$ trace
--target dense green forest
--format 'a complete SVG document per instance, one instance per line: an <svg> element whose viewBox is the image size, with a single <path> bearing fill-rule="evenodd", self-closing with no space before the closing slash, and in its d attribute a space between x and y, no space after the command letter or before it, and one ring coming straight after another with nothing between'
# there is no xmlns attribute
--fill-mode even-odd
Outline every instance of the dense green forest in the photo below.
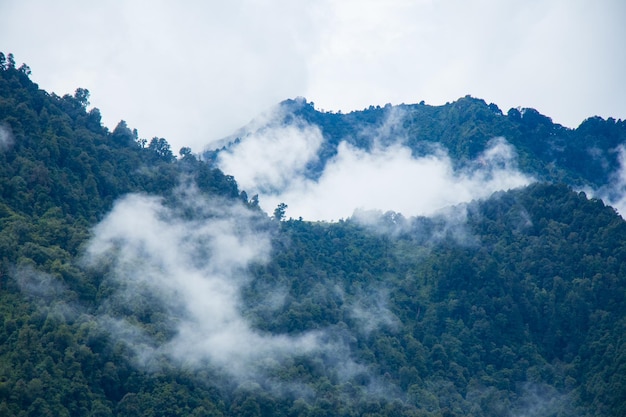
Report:
<svg viewBox="0 0 626 417"><path fill-rule="evenodd" d="M469 97L443 107L406 106L412 115L406 129L428 132L428 136L449 149L459 163L473 157L492 136L505 135L520 151L522 167L545 181L456 207L439 216L409 218L390 212L367 224L351 219L331 223L269 217L231 178L184 147L176 157L165 138L143 139L122 120L112 132L102 126L98 109L89 109L89 91L80 88L62 97L46 93L30 80L28 65L16 66L13 55L0 56L0 416L624 416L626 411L626 224L613 208L572 189L571 185L606 183L609 169L618 163L613 149L624 140L624 122L591 118L574 131L560 127L533 110L501 112L494 106ZM386 107L345 115L317 112L310 104L293 101L302 117L322 118L329 156L333 150L331 129L343 129L342 137L358 138L356 127L363 123L381 123ZM242 334L249 338L221 352L217 343L202 351L202 337L212 338L213 327L202 322L217 323L222 309L226 326L216 330L227 335ZM186 294L184 280L203 280L202 273L219 275L217 293ZM129 239L146 224L157 225L153 240L174 252L173 261L149 245L153 241ZM602 155L608 165L577 166L576 153ZM144 216L124 221L133 203L141 202ZM111 244L94 262L85 261L98 247L99 239Z"/></svg>
<svg viewBox="0 0 626 417"><path fill-rule="evenodd" d="M358 148L369 149L376 144L386 146L398 141L410 148L416 157L432 153L432 144L440 145L458 166L463 166L476 158L493 138L502 137L516 148L520 170L542 181L566 183L576 187L588 186L597 189L611 183L613 174L620 166L618 146L626 143L626 121L593 117L586 119L575 130L553 123L551 119L532 108L512 108L505 114L493 103L487 104L484 100L467 96L454 102L439 106L432 106L424 103L380 106L371 106L366 109L343 114L316 110L314 104L302 98L286 100L281 103L278 120L271 122L282 124L307 123L320 128L324 141L318 153L319 159L310 163L308 175L312 178L318 177L326 164L337 152L339 143L344 141ZM248 129L243 129L238 133L225 140L226 146L252 132ZM223 149L218 149L204 153L209 158L214 157ZM252 129L262 129L266 126L262 122L260 126L253 125Z"/></svg>

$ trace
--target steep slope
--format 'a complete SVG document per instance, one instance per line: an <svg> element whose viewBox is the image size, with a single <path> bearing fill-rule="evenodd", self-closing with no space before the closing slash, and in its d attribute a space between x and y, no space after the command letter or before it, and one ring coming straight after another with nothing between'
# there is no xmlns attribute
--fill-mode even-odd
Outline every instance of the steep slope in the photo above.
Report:
<svg viewBox="0 0 626 417"><path fill-rule="evenodd" d="M260 291L248 294L252 304L258 302L258 325L264 329L291 333L330 327L350 344L350 358L367 369L344 382L340 369L329 367L324 375L336 384L337 395L361 395L364 402L373 395L368 385L383 384L387 389L383 398L401 398L407 404L435 415L528 415L618 415L624 412L626 386L620 382L624 367L626 311L625 287L626 223L600 201L593 201L562 186L536 185L497 195L487 201L474 203L465 208L468 221L456 222L450 217L406 219L388 217L372 231L351 221L332 224L314 224L292 220L281 225L288 239L277 247L273 261L256 276L288 290L284 303L278 310L264 311ZM257 281L258 288L268 288Z"/></svg>
<svg viewBox="0 0 626 417"><path fill-rule="evenodd" d="M626 222L610 207L562 185L536 184L451 208L435 216L408 218L393 212L332 223L269 219L237 186L236 181L183 148L177 160L164 139L142 140L122 121L112 133L101 126L97 109L87 111L87 90L78 89L73 97L48 95L29 80L27 67L2 65L0 79L0 415L174 416L179 415L249 416L385 415L392 416L516 415L619 416L626 414L626 293ZM484 109L484 118L510 127L515 115L504 115L472 98L438 108L418 104L409 114L421 122L405 129L434 129L437 142L445 135L459 162L475 156L472 146L500 131L487 123L474 131L474 110ZM363 123L380 127L391 110L374 108L349 115L318 113L308 103L293 102L302 117L323 127L328 156L337 144L333 138L347 138L366 148ZM622 122L589 119L587 141L608 154L622 139ZM527 167L539 166L573 180L601 181L591 174L546 164L562 151L558 147L550 157L527 151ZM573 131L552 125L561 141ZM457 143L455 132L473 130ZM531 111L525 111L518 123L520 131Z"/></svg>
<svg viewBox="0 0 626 417"><path fill-rule="evenodd" d="M124 352L114 351L109 337L92 318L103 276L90 273L81 264L82 248L90 237L93 225L111 209L115 200L130 191L173 198L180 183L193 182L202 194L239 201L240 197L235 181L217 169L201 162L184 149L179 160L175 159L165 139L141 140L122 120L112 133L101 125L99 110L87 110L88 91L78 88L75 95L55 96L41 90L29 78L30 69L24 65L18 68L0 53L0 324L0 415L110 415L111 410L123 416L123 406L115 408L124 389L116 372L121 372L126 376L147 380L145 374L135 372ZM205 394L194 406L213 407L210 394Z"/></svg>

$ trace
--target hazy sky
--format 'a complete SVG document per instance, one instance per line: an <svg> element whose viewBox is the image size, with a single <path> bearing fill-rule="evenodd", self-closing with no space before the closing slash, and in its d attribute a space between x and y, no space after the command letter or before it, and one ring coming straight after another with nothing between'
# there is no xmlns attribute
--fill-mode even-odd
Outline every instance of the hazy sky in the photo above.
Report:
<svg viewBox="0 0 626 417"><path fill-rule="evenodd" d="M227 135L282 99L304 96L322 109L349 111L375 105L424 102L437 105L469 94L497 104L505 111L514 106L533 107L557 122L574 128L587 116L626 118L626 47L626 2L619 0L544 0L508 1L486 0L319 0L141 1L1 0L0 51L14 53L18 64L27 63L33 71L32 78L43 89L62 95L81 87L91 90L91 104L101 110L104 123L111 128L122 118L144 138L166 137L175 152L185 145L198 152L209 142Z"/></svg>

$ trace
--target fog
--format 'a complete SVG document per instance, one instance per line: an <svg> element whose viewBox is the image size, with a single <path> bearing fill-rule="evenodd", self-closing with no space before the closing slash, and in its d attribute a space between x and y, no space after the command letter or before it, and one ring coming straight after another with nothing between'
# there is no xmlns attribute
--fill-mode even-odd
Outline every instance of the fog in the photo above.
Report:
<svg viewBox="0 0 626 417"><path fill-rule="evenodd" d="M220 168L226 173L236 173L236 179L241 188L267 195L280 194L283 190L294 186L295 177L304 177L307 163L317 159L317 152L323 140L319 127L303 124L302 125L272 126L248 137L243 141L235 145L232 151L227 151L220 154Z"/></svg>
<svg viewBox="0 0 626 417"><path fill-rule="evenodd" d="M116 341L122 341L132 350L136 366L157 371L165 360L185 369L215 369L245 388L250 381L269 382L272 393L296 392L305 398L317 394L295 377L276 377L279 367L292 365L295 357L308 356L316 366L328 369L341 381L365 381L359 387L363 397L405 398L398 388L353 359L356 337L366 337L380 329L393 331L402 325L390 309L387 290L383 282L361 288L350 298L331 286L315 292L338 292L356 328L348 329L343 323L293 335L258 330L246 316L241 293L252 280L250 266L268 264L272 255L272 240L279 225L265 215L248 209L243 204L201 194L194 186L187 184L180 187L173 198L131 193L119 199L103 220L94 227L83 258L84 266L102 275L103 281L97 307L90 317ZM435 199L437 203L421 210L445 217L455 227L462 225L465 214L463 207L443 210L439 206L450 202L478 198L486 192L531 181L516 170L514 149L502 138L495 138L478 157L464 168L455 168L443 151L435 149L432 154L417 159L401 144L377 145L368 152L342 144L338 155L317 181L304 178L306 163L314 157L320 133L317 129L303 125L278 132L270 129L265 132L263 149L274 146L301 150L306 157L290 159L286 165L294 177L273 175L268 164L263 166L271 175L249 175L250 181L270 181L269 191L292 186L294 180L324 185L324 177L334 175L328 168L339 169L342 153L353 154L355 162L345 168L346 172L366 162L377 163L380 175L387 174L385 164L401 164L402 169L424 170L424 186L419 190L428 190L428 180L454 188L444 193L434 189L416 197ZM60 315L76 314L77 308L62 301L68 297L63 286L51 276L27 267L16 272L22 291L39 300L40 306L53 305ZM539 402L539 391L529 389L515 406L516 415L548 415L563 406L565 397L553 391ZM433 410L444 406L445 396L435 397L446 390L426 384L424 389L407 391L407 400L421 402L433 398ZM279 308L284 301L285 289L268 284L264 289L268 310ZM471 392L468 398L455 401L479 404L491 393ZM296 135L294 143L283 140L287 135ZM460 195L456 197L447 194L455 191Z"/></svg>
<svg viewBox="0 0 626 417"><path fill-rule="evenodd" d="M20 265L12 268L11 274L16 280L21 292L30 298L41 311L62 321L68 321L73 320L84 311L72 298L68 290L60 281L51 275L36 269L31 265Z"/></svg>
<svg viewBox="0 0 626 417"><path fill-rule="evenodd" d="M107 271L108 286L116 290L103 302L99 315L107 318L113 333L126 339L131 346L139 347L141 356L149 352L153 358L142 358L142 364L164 354L179 363L194 366L206 361L236 377L247 377L266 360L279 361L283 356L308 352L318 348L318 335L310 333L294 337L264 334L254 330L241 315L241 287L251 280L246 268L252 263L267 262L270 249L270 231L258 215L240 205L200 197L193 189L183 191L176 207L167 206L159 197L132 194L122 198L102 222L97 225L87 251L87 264ZM141 326L137 319L143 315L143 303L153 303L150 307L160 311L170 327L150 334L151 319ZM135 346L139 339L148 341Z"/></svg>
<svg viewBox="0 0 626 417"><path fill-rule="evenodd" d="M10 148L13 144L13 135L8 125L0 124L0 151L4 151Z"/></svg>
<svg viewBox="0 0 626 417"><path fill-rule="evenodd" d="M317 161L323 138L318 128L301 120L285 126L271 121L264 129L253 128L241 135L240 141L219 154L218 165L223 171L235 177L240 187L250 195L259 194L261 207L270 214L279 203L287 203L286 217L331 221L348 218L357 210L397 211L406 216L430 215L445 207L487 197L496 191L514 188L529 184L534 180L517 169L515 149L503 138L493 138L477 158L460 168L456 166L443 148L429 143L430 154L415 157L405 144L406 134L402 126L403 116L401 110L391 111L380 127L359 133L359 137L367 138L373 147L368 150L357 148L344 138L338 145L337 152L325 165L319 179L309 174L306 168ZM281 118L280 110L276 110L275 120Z"/></svg>
<svg viewBox="0 0 626 417"><path fill-rule="evenodd" d="M620 167L616 171L612 173L610 183L603 187L597 190L586 190L592 195L602 199L606 203L614 207L621 216L625 219L626 211L626 146L620 145L617 150Z"/></svg>

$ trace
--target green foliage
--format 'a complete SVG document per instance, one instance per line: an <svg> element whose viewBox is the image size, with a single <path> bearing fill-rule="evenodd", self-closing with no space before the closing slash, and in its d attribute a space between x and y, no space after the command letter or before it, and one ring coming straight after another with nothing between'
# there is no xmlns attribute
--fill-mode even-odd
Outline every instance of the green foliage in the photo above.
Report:
<svg viewBox="0 0 626 417"><path fill-rule="evenodd" d="M347 329L356 344L350 359L370 370L367 377L360 376L346 383L332 382L337 399L346 394L347 390L376 378L401 391L404 404L428 415L447 412L458 415L499 415L508 408L521 411L536 389L552 392L551 397L539 397L567 415L619 415L626 386L620 376L625 362L621 353L626 309L624 287L626 224L611 208L563 186L534 185L524 189L495 195L490 200L469 205L467 225L442 239L441 228L459 227L436 223L437 219L414 219L398 237L373 233L350 221L331 224L286 221L271 263L259 269L246 297L258 327L266 331L297 334L314 329ZM289 289L282 307L266 310L262 302L264 289L270 284ZM318 393L322 388L319 382L311 384ZM371 310L363 319L361 308ZM473 239L460 238L460 234L472 235ZM591 360L592 352L603 353ZM324 376L333 381L332 372Z"/></svg>
<svg viewBox="0 0 626 417"><path fill-rule="evenodd" d="M89 94L84 88L62 98L37 89L23 66L16 70L14 56L0 54L0 261L0 415L109 416L320 416L490 416L531 414L623 416L626 412L626 292L626 224L610 207L562 185L537 184L466 205L467 219L461 223L441 217L408 219L388 212L374 228L349 220L332 223L313 223L284 218L286 205L279 205L273 216L281 223L261 218L273 235L271 260L250 266L251 281L242 290L240 311L258 333L297 336L313 330L324 335L326 344L342 348L288 358L269 374L239 385L209 365L193 370L159 356L151 368L139 367L137 354L110 333L97 314L111 286L100 273L85 269L80 259L92 227L107 214L115 200L130 191L159 195L172 205L180 182L193 182L199 192L245 203L250 210L259 210L257 195L249 199L232 178L182 148L176 160L165 138L142 139L122 120L111 133L101 123L98 109L87 110ZM426 140L444 144L459 163L474 157L493 135L504 135L519 148L524 167L552 178L597 183L606 172L571 160L596 148L614 164L606 150L624 141L624 122L591 118L574 131L562 128L532 109L512 110L505 116L496 106L468 97L444 106L404 106L409 143L417 154ZM298 115L320 124L328 140L321 151L329 158L337 148L333 138L350 136L361 148L373 145L358 129L379 127L392 108L375 107L345 115L316 112L308 102L290 102ZM171 319L159 303L146 297L135 322L163 342L172 337ZM268 302L269 290L284 294L279 302ZM561 161L552 172L547 161Z"/></svg>
<svg viewBox="0 0 626 417"><path fill-rule="evenodd" d="M279 203L277 207L275 209L273 213L273 218L278 221L282 221L283 220L285 216L286 210L288 207L285 203Z"/></svg>
<svg viewBox="0 0 626 417"><path fill-rule="evenodd" d="M180 161L175 159L165 138L155 139L151 146L144 147L135 130L131 130L122 120L112 133L102 126L99 109L87 110L89 91L78 87L74 95L57 96L41 90L28 78L30 71L26 65L16 69L13 55L0 56L0 254L0 414L4 416L43 415L67 416L74 415L206 415L219 408L219 400L204 387L193 388L193 382L174 387L167 377L157 386L148 374L134 370L124 350L115 349L99 325L88 314L76 312L74 303L95 309L101 278L84 270L80 264L81 249L95 221L103 217L118 197L130 191L168 195L174 193L181 179L195 181L201 192L239 199L239 191L234 180L217 169L198 160L188 151ZM131 404L140 404L138 412ZM139 401L131 401L134 394Z"/></svg>
<svg viewBox="0 0 626 417"><path fill-rule="evenodd" d="M532 108L510 109L506 115L494 104L488 104L482 100L467 96L438 107L421 104L377 107L370 106L366 109L345 114L319 111L303 99L287 100L280 104L284 110L283 123L288 124L303 120L319 127L325 139L318 153L319 159L309 167L311 177L316 178L320 175L327 161L336 155L339 142L343 140L358 148L370 149L376 142L383 146L400 139L402 144L409 147L416 157L431 152L435 144L446 150L455 164L460 167L477 157L494 137L503 137L516 148L520 170L544 181L561 182L573 185L600 187L609 183L613 179L609 176L619 168L617 147L626 142L626 121L593 117L586 120L576 129L565 128Z"/></svg>

